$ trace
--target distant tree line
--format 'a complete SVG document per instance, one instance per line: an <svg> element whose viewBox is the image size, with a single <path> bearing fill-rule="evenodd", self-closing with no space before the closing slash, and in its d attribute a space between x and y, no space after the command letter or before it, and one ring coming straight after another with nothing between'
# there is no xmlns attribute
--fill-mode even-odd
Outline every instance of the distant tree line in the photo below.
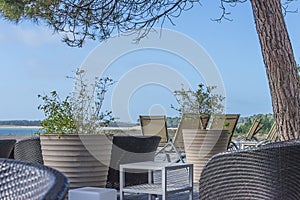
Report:
<svg viewBox="0 0 300 200"><path fill-rule="evenodd" d="M6 125L9 126L40 126L41 122L40 120L32 120L34 121L28 120L8 120L6 121L0 121L0 126Z"/></svg>
<svg viewBox="0 0 300 200"><path fill-rule="evenodd" d="M274 122L273 114L258 114L248 117L240 117L237 126L235 130L235 134L238 135L242 134L243 135L247 134L255 119L260 119L261 124L263 124L263 126L259 133L261 135L267 134L269 131Z"/></svg>

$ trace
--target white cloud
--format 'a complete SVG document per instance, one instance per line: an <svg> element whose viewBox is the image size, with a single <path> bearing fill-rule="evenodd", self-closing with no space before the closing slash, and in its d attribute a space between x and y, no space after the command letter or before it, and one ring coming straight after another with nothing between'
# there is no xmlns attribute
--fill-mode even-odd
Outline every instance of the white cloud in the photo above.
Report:
<svg viewBox="0 0 300 200"><path fill-rule="evenodd" d="M9 23L3 24L5 23L1 23L0 26L0 30L4 30L0 35L0 41L3 42L16 43L21 44L32 47L38 47L47 44L56 43L60 42L61 44L61 36L58 34L53 34L53 32L48 28L42 25L38 26L31 24L21 24L17 25Z"/></svg>

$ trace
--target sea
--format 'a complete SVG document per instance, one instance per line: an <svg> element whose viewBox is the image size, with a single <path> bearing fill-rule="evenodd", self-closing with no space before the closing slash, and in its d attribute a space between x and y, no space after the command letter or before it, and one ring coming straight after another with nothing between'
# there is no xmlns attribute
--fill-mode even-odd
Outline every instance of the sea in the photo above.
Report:
<svg viewBox="0 0 300 200"><path fill-rule="evenodd" d="M40 129L37 127L0 127L0 136L3 135L33 135Z"/></svg>

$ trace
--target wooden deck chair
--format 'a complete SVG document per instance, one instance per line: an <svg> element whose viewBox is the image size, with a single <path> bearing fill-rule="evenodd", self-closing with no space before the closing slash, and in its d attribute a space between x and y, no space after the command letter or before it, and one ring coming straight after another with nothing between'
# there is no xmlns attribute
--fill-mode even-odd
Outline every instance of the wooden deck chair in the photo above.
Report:
<svg viewBox="0 0 300 200"><path fill-rule="evenodd" d="M185 114L182 114L180 122L179 122L177 130L173 139L170 139L166 145L159 151L158 150L157 154L164 152L168 155L169 153L174 152L177 154L178 160L176 161L179 161L184 162L183 158L184 160L185 155L181 153L185 152L183 138L183 134L182 130L185 129L192 129L196 130L203 129L202 122L203 120L207 125L208 119L208 115L203 115L203 119L201 114L187 113L183 113ZM167 156L169 162L171 161L169 156ZM169 150L168 147L172 147Z"/></svg>
<svg viewBox="0 0 300 200"><path fill-rule="evenodd" d="M178 162L179 160L183 162L185 162L184 161L185 153L184 155L185 150L183 136L183 130L186 129L199 130L204 129L202 123L202 122L206 124L204 125L207 125L209 119L209 115L203 114L187 113L183 113L180 120L179 124L173 139L171 141L173 142L169 145L172 145L173 148L170 150L174 150L178 156ZM164 147L167 148L167 146Z"/></svg>
<svg viewBox="0 0 300 200"><path fill-rule="evenodd" d="M266 138L263 139L259 141L258 142L256 146L260 146L268 143L274 142L278 140L278 133L276 123L273 123L273 124L270 129L266 137Z"/></svg>
<svg viewBox="0 0 300 200"><path fill-rule="evenodd" d="M140 116L140 121L143 135L146 136L151 136L156 135L161 137L162 138L160 141L159 146L162 147L156 154L157 155L160 153L165 153L167 157L168 162L172 162L169 155L170 151L166 151L169 146L176 154L179 160L183 161L184 162L182 157L181 155L173 143L172 140L169 140L168 135L167 125L165 116Z"/></svg>
<svg viewBox="0 0 300 200"><path fill-rule="evenodd" d="M178 125L178 126L177 130L173 139L173 143L174 143L176 147L180 152L185 152L183 139L183 134L182 130L185 129L193 129L195 130L204 129L203 124L202 126L202 121L207 125L209 119L209 115L196 114L192 113L183 113L181 117L181 119Z"/></svg>
<svg viewBox="0 0 300 200"><path fill-rule="evenodd" d="M257 138L254 136L262 129L263 125L262 123L261 125L261 119L255 119L252 125L249 130L245 139L247 140L251 140L253 139L257 141Z"/></svg>
<svg viewBox="0 0 300 200"><path fill-rule="evenodd" d="M212 129L228 130L229 138L228 143L228 147L231 145L235 145L232 141L233 134L237 124L238 120L240 116L240 114L217 114L213 116L213 119L210 128L210 129L214 130Z"/></svg>
<svg viewBox="0 0 300 200"><path fill-rule="evenodd" d="M272 142L273 142L277 141L279 137L278 136L278 132L277 128L276 123L274 123L271 128L266 138L267 139Z"/></svg>
<svg viewBox="0 0 300 200"><path fill-rule="evenodd" d="M160 147L165 145L168 141L168 134L166 121L166 117L164 116L155 115L151 116L147 115L148 116L141 116L143 115L139 116L142 133L145 136L152 136L156 135L161 137L161 139L159 145Z"/></svg>
<svg viewBox="0 0 300 200"><path fill-rule="evenodd" d="M263 126L263 124L261 124L261 119L257 118L258 119L255 119L246 136L247 137L239 137L236 142L236 146L239 146L238 149L241 148L246 148L256 146L258 143L258 141L256 137L255 136L261 129Z"/></svg>

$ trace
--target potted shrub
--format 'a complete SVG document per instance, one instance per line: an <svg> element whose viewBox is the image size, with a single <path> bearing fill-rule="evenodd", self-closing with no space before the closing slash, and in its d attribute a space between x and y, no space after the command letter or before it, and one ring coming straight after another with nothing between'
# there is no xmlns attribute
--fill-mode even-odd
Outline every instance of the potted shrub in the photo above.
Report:
<svg viewBox="0 0 300 200"><path fill-rule="evenodd" d="M194 183L199 183L200 175L205 164L213 155L223 152L227 150L228 139L229 137L228 130L203 130L183 129L183 137L185 149L186 157L188 163L194 163Z"/></svg>
<svg viewBox="0 0 300 200"><path fill-rule="evenodd" d="M210 116L210 120L208 121L208 125L203 124L200 126L197 124L191 125L190 123L188 128L186 127L182 130L183 134L183 139L184 147L186 155L187 162L194 164L194 182L198 182L204 165L212 155L221 152L226 151L228 142L229 135L227 130L222 130L226 124L224 124L225 120L220 121L221 126L217 128L214 127L214 130L208 130L211 124L211 116L217 113L221 113L224 111L224 107L223 103L225 98L221 95L214 92L217 86L207 86L206 88L204 84L199 84L196 92L191 89L184 89L183 87L179 90L174 91L174 94L179 105L179 109L172 105L170 106L178 111L182 117L186 112L191 118L195 114L196 119L189 119L194 122L202 123L200 116ZM204 125L205 129L201 129L198 127L203 127Z"/></svg>
<svg viewBox="0 0 300 200"><path fill-rule="evenodd" d="M38 109L44 111L45 117L41 124L42 128L40 135L44 164L52 167L64 173L69 178L70 184L70 188L75 188L87 186L104 187L106 183L112 145L110 138L112 137L102 133L101 127L108 125L114 119L110 111L101 112L101 109L105 94L107 90L114 82L109 78L102 78L96 81L89 87L84 79L84 70L76 70L75 87L72 96L68 96L62 101L54 90L50 95L37 95L43 100L43 104L39 105Z"/></svg>

